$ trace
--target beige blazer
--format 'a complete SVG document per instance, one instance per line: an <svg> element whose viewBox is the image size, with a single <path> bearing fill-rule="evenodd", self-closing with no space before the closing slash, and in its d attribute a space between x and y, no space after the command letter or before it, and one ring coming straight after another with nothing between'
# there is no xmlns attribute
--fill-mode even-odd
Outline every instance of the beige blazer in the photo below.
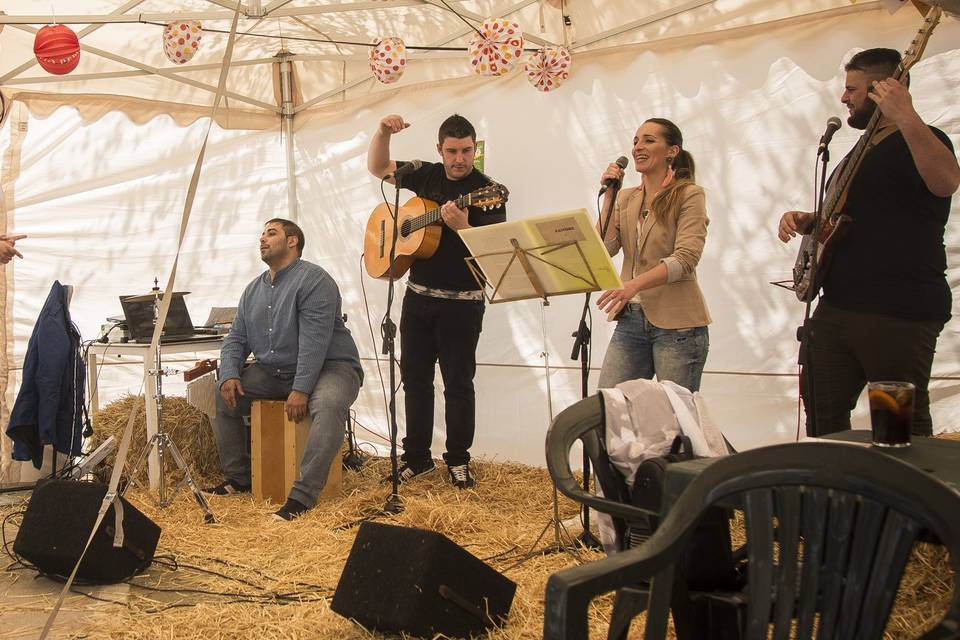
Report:
<svg viewBox="0 0 960 640"><path fill-rule="evenodd" d="M615 230L608 230L608 236L615 235L604 243L612 257L623 249L624 256L621 278L625 281L656 266L661 261L666 263L669 275L667 284L641 291L634 301L638 301L649 321L658 328L675 329L704 326L712 322L696 278L696 267L702 254L709 220L706 213L704 189L690 182L674 187L683 190L677 207L669 211L663 211L663 201L658 198L656 207L644 201L642 187L625 189L618 194L611 224ZM638 239L638 222L642 205L650 210L641 235Z"/></svg>

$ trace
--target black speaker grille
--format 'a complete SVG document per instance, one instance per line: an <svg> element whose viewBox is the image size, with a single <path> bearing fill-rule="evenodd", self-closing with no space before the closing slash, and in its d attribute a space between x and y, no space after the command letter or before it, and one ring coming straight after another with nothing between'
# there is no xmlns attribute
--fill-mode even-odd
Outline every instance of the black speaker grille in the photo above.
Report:
<svg viewBox="0 0 960 640"><path fill-rule="evenodd" d="M421 637L431 637L439 633L452 637L464 637L480 634L493 623L506 623L516 588L513 582L441 534L431 531L366 521L361 525L341 575L331 606L334 611L369 628L390 632L402 632Z"/></svg>
<svg viewBox="0 0 960 640"><path fill-rule="evenodd" d="M94 523L107 488L106 484L61 480L50 480L40 484L35 488L13 546L14 552L45 573L63 576L69 575L81 553ZM115 516L111 505L77 572L77 579L93 583L114 583L124 580L146 568L152 561L161 532L160 527L121 497L124 516L124 547L113 548Z"/></svg>

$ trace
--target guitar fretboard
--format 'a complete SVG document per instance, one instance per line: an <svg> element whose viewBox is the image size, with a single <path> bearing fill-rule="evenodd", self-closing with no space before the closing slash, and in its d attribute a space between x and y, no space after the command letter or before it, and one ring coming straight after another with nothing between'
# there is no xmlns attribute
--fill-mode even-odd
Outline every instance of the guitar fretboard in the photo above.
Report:
<svg viewBox="0 0 960 640"><path fill-rule="evenodd" d="M441 207L436 207L416 217L404 221L401 227L401 232L404 237L440 220L441 218ZM456 206L462 209L472 204L473 200L473 194L466 194L453 201Z"/></svg>
<svg viewBox="0 0 960 640"><path fill-rule="evenodd" d="M864 156L869 149L873 140L879 129L879 123L882 117L882 111L877 107L869 120L864 132L847 157L847 161L836 177L836 188L831 190L831 194L825 203L823 209L830 217L835 217L840 214L836 207L846 192L850 183L857 173ZM909 70L918 59L924 48L929 37L939 21L942 9L938 5L928 13L923 26L915 37L910 47L901 61L891 79L897 82L902 82Z"/></svg>

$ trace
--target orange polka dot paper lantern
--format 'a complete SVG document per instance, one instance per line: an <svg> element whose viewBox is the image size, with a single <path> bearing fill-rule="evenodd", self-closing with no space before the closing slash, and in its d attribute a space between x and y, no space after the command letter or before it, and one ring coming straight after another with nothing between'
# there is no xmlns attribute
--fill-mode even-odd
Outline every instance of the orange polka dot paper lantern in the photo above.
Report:
<svg viewBox="0 0 960 640"><path fill-rule="evenodd" d="M398 37L389 37L382 39L375 39L369 55L369 65L374 75L381 83L388 84L395 82L402 76L406 67L406 49L403 40Z"/></svg>
<svg viewBox="0 0 960 640"><path fill-rule="evenodd" d="M174 21L167 24L164 29L162 37L164 54L170 62L177 64L184 64L190 61L198 50L202 36L202 23L193 19L185 21Z"/></svg>
<svg viewBox="0 0 960 640"><path fill-rule="evenodd" d="M530 56L526 62L525 69L529 82L540 91L547 92L557 89L569 77L572 59L568 50L563 47L544 47Z"/></svg>
<svg viewBox="0 0 960 640"><path fill-rule="evenodd" d="M63 75L71 72L78 66L80 58L80 46L76 33L68 27L62 24L44 26L36 34L34 45L34 52L38 62L43 69L52 74Z"/></svg>
<svg viewBox="0 0 960 640"><path fill-rule="evenodd" d="M477 75L486 75L499 76L507 73L514 64L519 60L522 53L524 42L521 27L516 23L503 18L495 19L491 18L483 22L478 28L478 33L473 36L468 47L472 68Z"/></svg>

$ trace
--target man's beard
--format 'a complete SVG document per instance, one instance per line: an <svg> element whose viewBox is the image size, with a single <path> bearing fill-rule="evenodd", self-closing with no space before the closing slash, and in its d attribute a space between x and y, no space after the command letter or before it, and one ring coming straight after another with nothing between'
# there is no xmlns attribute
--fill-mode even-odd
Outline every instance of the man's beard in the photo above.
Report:
<svg viewBox="0 0 960 640"><path fill-rule="evenodd" d="M855 129L862 130L866 128L877 107L876 103L868 97L863 105L858 108L848 117L847 122L850 127Z"/></svg>

